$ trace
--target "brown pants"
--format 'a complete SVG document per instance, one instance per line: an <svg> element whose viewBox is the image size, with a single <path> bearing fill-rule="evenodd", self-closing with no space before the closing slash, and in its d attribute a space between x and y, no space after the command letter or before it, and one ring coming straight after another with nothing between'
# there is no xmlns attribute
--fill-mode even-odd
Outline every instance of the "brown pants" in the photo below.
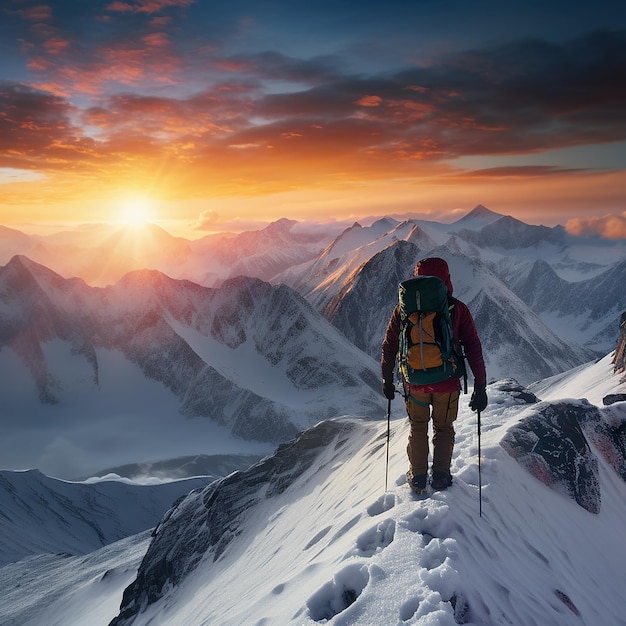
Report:
<svg viewBox="0 0 626 626"><path fill-rule="evenodd" d="M453 425L458 413L459 391L451 393L413 394L406 401L407 410L410 422L410 430L407 448L407 452L413 476L427 473L429 452L428 426L431 416L433 423L433 459L432 468L433 472L444 471L449 473L454 444L455 431Z"/></svg>

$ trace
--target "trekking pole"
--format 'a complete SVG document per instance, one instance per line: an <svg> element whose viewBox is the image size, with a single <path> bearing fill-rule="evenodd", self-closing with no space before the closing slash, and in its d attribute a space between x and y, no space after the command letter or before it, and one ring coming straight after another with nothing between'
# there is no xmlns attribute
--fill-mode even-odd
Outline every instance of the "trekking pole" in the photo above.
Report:
<svg viewBox="0 0 626 626"><path fill-rule="evenodd" d="M390 434L390 425L391 403L391 399L388 399L387 425L386 451L386 458L385 481L385 492L387 492L388 482L388 476L389 456Z"/></svg>
<svg viewBox="0 0 626 626"><path fill-rule="evenodd" d="M478 474L479 496L479 516L482 517L482 490L481 467L481 414L479 410L477 413L477 421L478 443Z"/></svg>

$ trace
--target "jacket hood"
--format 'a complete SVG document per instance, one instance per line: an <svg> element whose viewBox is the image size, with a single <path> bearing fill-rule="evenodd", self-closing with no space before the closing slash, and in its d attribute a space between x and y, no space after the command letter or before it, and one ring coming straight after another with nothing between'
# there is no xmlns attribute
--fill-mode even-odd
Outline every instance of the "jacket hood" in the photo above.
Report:
<svg viewBox="0 0 626 626"><path fill-rule="evenodd" d="M435 276L439 278L443 281L447 288L449 295L452 295L453 291L448 264L443 258L433 257L418 261L415 267L414 274L416 276Z"/></svg>

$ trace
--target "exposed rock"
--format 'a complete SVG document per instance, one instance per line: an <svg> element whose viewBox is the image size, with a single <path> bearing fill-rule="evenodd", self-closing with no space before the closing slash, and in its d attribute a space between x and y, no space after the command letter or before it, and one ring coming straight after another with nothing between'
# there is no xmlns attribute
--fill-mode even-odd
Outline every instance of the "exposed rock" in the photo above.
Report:
<svg viewBox="0 0 626 626"><path fill-rule="evenodd" d="M600 422L599 409L582 399L577 405L570 402L546 403L539 404L535 413L523 419L508 431L501 441L501 446L526 469L540 481L572 498L581 506L590 512L596 514L600 512L601 502L597 459L591 450L580 424L591 421Z"/></svg>
<svg viewBox="0 0 626 626"><path fill-rule="evenodd" d="M615 373L622 373L626 371L626 312L624 312L621 317L620 324L620 329L618 341L613 361ZM626 380L626 374L622 380Z"/></svg>
<svg viewBox="0 0 626 626"><path fill-rule="evenodd" d="M592 416L584 427L589 440L604 459L626 483L626 406L622 405L620 408L616 406Z"/></svg>
<svg viewBox="0 0 626 626"><path fill-rule="evenodd" d="M507 393L521 404L523 403L527 404L531 404L539 402L539 400L536 395L521 385L514 378L507 378L496 382L490 385L490 389Z"/></svg>
<svg viewBox="0 0 626 626"><path fill-rule="evenodd" d="M323 422L301 434L291 442L279 446L276 453L243 472L236 472L204 489L193 491L173 507L155 530L154 537L139 569L136 580L125 590L119 615L109 626L127 626L133 622L138 613L161 598L173 586L177 586L204 558L217 562L229 547L233 539L241 533L246 514L259 502L279 495L295 482L315 462L322 448L333 446L337 451L346 443L357 423L343 420Z"/></svg>
<svg viewBox="0 0 626 626"><path fill-rule="evenodd" d="M617 402L626 401L626 393L618 393L616 394L609 394L603 397L603 405L608 406Z"/></svg>

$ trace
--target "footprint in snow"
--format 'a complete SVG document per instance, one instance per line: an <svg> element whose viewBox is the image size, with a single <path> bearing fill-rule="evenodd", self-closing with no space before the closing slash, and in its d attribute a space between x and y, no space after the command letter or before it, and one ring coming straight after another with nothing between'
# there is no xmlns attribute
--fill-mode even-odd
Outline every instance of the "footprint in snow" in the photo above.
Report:
<svg viewBox="0 0 626 626"><path fill-rule="evenodd" d="M324 585L308 599L307 606L311 619L320 622L326 622L347 609L358 599L370 580L370 575L368 567L362 564L353 564L347 566L335 575L332 580Z"/></svg>
<svg viewBox="0 0 626 626"><path fill-rule="evenodd" d="M391 519L387 519L382 521L377 525L362 533L356 540L356 550L346 555L346 559L356 556L370 557L379 552L391 544L394 539L396 526L395 520Z"/></svg>
<svg viewBox="0 0 626 626"><path fill-rule="evenodd" d="M368 507L367 512L372 518L383 513L391 509L395 506L396 502L396 498L395 494L391 493L386 493L379 497L373 504Z"/></svg>

